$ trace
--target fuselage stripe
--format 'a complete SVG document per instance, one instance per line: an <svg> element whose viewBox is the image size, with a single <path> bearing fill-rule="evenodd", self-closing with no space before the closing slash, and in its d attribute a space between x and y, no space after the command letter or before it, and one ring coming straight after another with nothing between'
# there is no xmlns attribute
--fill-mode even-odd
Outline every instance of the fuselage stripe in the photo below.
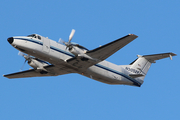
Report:
<svg viewBox="0 0 180 120"><path fill-rule="evenodd" d="M50 48L58 52L60 52L64 54L68 55L72 57L76 56L72 54L61 50L52 46L50 46Z"/></svg>
<svg viewBox="0 0 180 120"><path fill-rule="evenodd" d="M20 38L16 38L14 39L25 40L31 42L36 43L40 45L44 45L43 44L42 42L30 39Z"/></svg>
<svg viewBox="0 0 180 120"><path fill-rule="evenodd" d="M107 67L99 64L94 65L96 66L103 69L108 71L119 75L124 77L134 83L134 85L140 86L141 84L141 83L134 79L133 79L126 75L120 72Z"/></svg>
<svg viewBox="0 0 180 120"><path fill-rule="evenodd" d="M50 48L58 52L60 52L64 54L68 55L72 57L76 56L70 53L59 49L52 46L50 46ZM39 41L33 40L35 39L30 39L20 38L16 38L14 39L24 40L35 43L41 45L43 45L43 43Z"/></svg>

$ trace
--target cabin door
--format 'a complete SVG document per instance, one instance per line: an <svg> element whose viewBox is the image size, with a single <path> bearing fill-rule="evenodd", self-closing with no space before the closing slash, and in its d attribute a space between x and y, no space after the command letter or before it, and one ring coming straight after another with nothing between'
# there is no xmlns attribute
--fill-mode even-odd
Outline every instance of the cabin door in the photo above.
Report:
<svg viewBox="0 0 180 120"><path fill-rule="evenodd" d="M47 38L43 38L43 51L49 53L50 49L50 40Z"/></svg>

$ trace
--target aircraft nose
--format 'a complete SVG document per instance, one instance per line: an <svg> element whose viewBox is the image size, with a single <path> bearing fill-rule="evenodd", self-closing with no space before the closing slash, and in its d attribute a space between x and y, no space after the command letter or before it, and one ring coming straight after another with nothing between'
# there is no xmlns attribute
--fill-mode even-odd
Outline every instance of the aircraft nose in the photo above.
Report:
<svg viewBox="0 0 180 120"><path fill-rule="evenodd" d="M11 44L13 43L14 39L15 38L11 37L6 40Z"/></svg>

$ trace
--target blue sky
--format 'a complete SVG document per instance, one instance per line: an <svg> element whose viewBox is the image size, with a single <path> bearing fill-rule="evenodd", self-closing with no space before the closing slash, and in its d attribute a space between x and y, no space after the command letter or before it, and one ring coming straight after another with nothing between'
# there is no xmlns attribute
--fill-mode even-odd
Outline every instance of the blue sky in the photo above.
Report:
<svg viewBox="0 0 180 120"><path fill-rule="evenodd" d="M26 1L22 0L1 0L0 3L0 18L1 55L1 67L0 71L1 75L19 71L24 61L23 57L18 56L18 51L7 42L7 38L13 36L24 36L35 33L48 37L56 41L60 38L67 40L72 28L76 30L75 34L72 41L81 44L89 49L93 49L99 46L107 43L131 33L138 35L138 38L107 59L109 61L119 65L128 64L137 58L136 54L144 55L168 52L173 52L180 55L179 49L180 41L179 43L180 25L179 21L180 17L180 0L148 0L144 1L140 0L101 0L97 1L67 0L56 0L52 1L48 0L41 1L37 0ZM160 119L167 120L171 119L176 120L180 120L179 110L180 110L179 67L180 58L176 55L171 62L169 58L161 60L151 66L144 83L140 88L136 87L120 85L108 85L82 76L77 74L72 74L55 77L31 78L10 80L1 76L0 83L0 120L37 120L41 119L46 120L70 120L74 119L81 120L97 120L101 119L106 120L112 119L117 120L121 119L132 120L147 119L145 120ZM24 69L30 68L27 64Z"/></svg>

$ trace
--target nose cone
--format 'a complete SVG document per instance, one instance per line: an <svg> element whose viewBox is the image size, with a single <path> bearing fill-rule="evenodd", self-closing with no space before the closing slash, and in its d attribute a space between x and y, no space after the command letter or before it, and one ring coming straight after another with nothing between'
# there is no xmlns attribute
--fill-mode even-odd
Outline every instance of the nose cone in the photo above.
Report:
<svg viewBox="0 0 180 120"><path fill-rule="evenodd" d="M14 39L15 38L11 37L6 40L11 44L13 43Z"/></svg>

